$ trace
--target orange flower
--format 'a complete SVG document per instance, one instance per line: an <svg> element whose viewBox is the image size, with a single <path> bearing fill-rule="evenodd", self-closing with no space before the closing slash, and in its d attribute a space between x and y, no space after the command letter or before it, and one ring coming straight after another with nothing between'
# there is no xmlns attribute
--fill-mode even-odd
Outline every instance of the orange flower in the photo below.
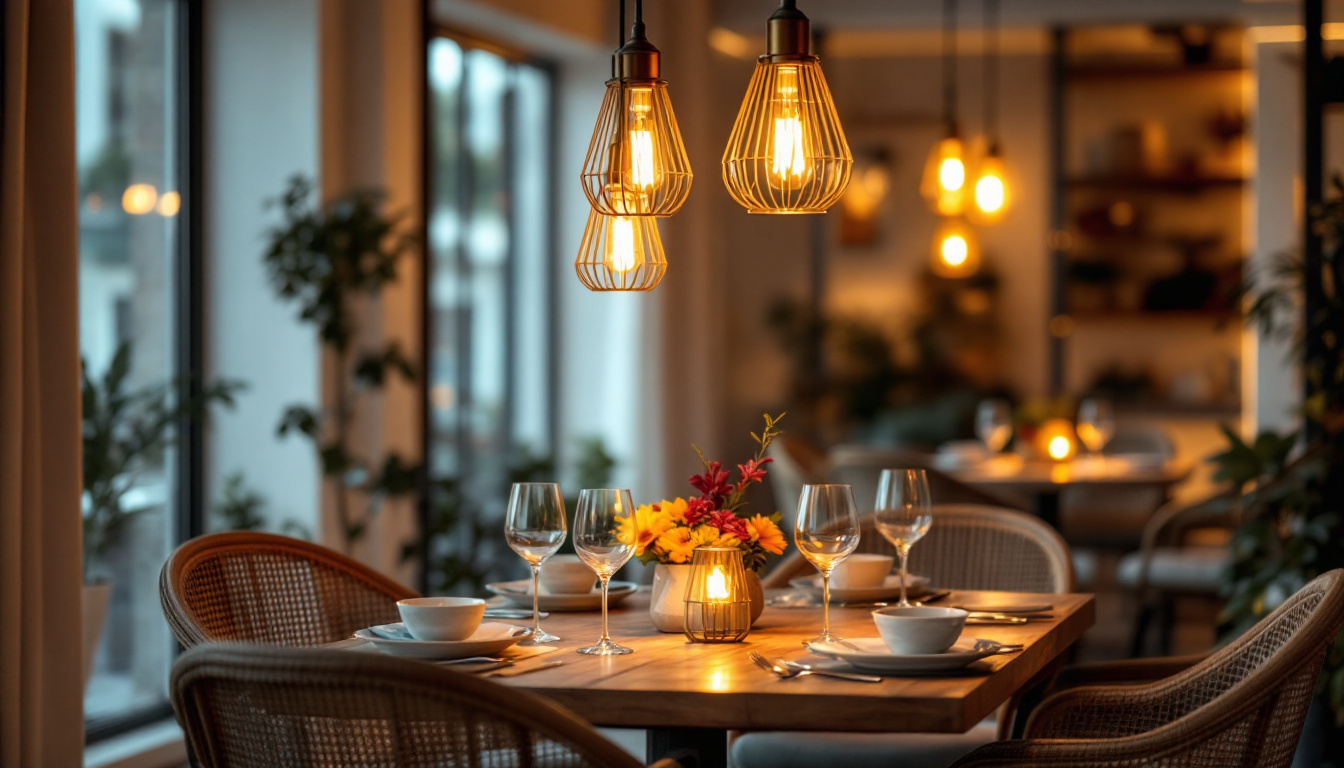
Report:
<svg viewBox="0 0 1344 768"><path fill-rule="evenodd" d="M616 518L620 526L618 537L622 542L634 546L636 556L642 556L647 548L655 543L662 534L673 526L669 516L660 511L655 511L652 505L643 505L636 508L632 515Z"/></svg>
<svg viewBox="0 0 1344 768"><path fill-rule="evenodd" d="M666 553L669 562L676 564L689 563L693 552L699 545L689 528L681 527L675 527L665 532L658 538L656 547Z"/></svg>
<svg viewBox="0 0 1344 768"><path fill-rule="evenodd" d="M775 554L782 554L787 546L787 542L781 530L775 523L765 516L758 514L747 521L752 540L760 545L762 549Z"/></svg>
<svg viewBox="0 0 1344 768"><path fill-rule="evenodd" d="M681 525L685 523L685 514L689 505L685 499L679 497L671 501L664 500L660 504L661 511L668 516L672 523L676 525Z"/></svg>

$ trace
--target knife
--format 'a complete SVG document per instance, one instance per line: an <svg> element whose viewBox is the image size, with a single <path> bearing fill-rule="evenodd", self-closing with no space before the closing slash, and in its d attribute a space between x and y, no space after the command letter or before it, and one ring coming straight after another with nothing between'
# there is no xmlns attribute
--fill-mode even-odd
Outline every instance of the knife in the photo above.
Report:
<svg viewBox="0 0 1344 768"><path fill-rule="evenodd" d="M565 663L561 660L554 660L536 666L520 667L514 666L493 671L487 672L483 677L510 677L559 666Z"/></svg>

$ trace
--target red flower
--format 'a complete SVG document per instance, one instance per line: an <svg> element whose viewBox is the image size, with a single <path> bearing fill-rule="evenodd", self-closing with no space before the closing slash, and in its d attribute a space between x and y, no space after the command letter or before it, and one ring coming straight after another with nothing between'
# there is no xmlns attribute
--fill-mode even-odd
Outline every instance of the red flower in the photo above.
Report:
<svg viewBox="0 0 1344 768"><path fill-rule="evenodd" d="M700 498L688 500L684 518L686 525L693 527L698 525L703 521L714 513L715 507L712 502L706 499Z"/></svg>
<svg viewBox="0 0 1344 768"><path fill-rule="evenodd" d="M722 532L730 534L742 541L750 540L750 533L746 522L728 510L718 510L711 515L708 523Z"/></svg>
<svg viewBox="0 0 1344 768"><path fill-rule="evenodd" d="M721 504L722 500L732 493L733 487L729 482L729 473L722 469L721 462L708 462L705 473L693 476L689 479L690 484L702 493L703 497L713 503L715 509Z"/></svg>
<svg viewBox="0 0 1344 768"><path fill-rule="evenodd" d="M744 486L751 482L762 482L768 471L763 467L773 461L773 458L768 457L758 461L751 459L745 464L737 465L741 476L740 486Z"/></svg>

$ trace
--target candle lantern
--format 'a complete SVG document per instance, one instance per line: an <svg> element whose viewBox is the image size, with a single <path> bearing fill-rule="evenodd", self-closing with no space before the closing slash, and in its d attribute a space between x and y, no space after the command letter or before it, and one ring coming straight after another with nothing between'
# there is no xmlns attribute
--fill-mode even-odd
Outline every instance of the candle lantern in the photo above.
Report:
<svg viewBox="0 0 1344 768"><path fill-rule="evenodd" d="M1076 449L1074 428L1072 423L1066 419L1051 419L1043 424L1038 431L1037 440L1038 449L1042 455L1056 462L1062 462L1073 458Z"/></svg>
<svg viewBox="0 0 1344 768"><path fill-rule="evenodd" d="M694 550L691 565L691 571L685 595L684 632L692 642L740 642L750 631L750 602L741 550L734 548L708 547Z"/></svg>

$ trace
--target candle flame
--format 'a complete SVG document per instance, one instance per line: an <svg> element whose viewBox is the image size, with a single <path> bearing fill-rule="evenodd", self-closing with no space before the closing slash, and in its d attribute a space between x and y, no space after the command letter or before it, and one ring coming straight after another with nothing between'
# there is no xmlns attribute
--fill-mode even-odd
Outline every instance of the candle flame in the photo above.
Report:
<svg viewBox="0 0 1344 768"><path fill-rule="evenodd" d="M727 600L729 595L726 576L721 566L715 565L712 570L707 579L706 586L706 594L709 599L714 600Z"/></svg>
<svg viewBox="0 0 1344 768"><path fill-rule="evenodd" d="M1058 435L1050 439L1048 446L1048 452L1051 457L1056 460L1062 460L1068 458L1072 451L1072 444L1068 437L1063 435Z"/></svg>

